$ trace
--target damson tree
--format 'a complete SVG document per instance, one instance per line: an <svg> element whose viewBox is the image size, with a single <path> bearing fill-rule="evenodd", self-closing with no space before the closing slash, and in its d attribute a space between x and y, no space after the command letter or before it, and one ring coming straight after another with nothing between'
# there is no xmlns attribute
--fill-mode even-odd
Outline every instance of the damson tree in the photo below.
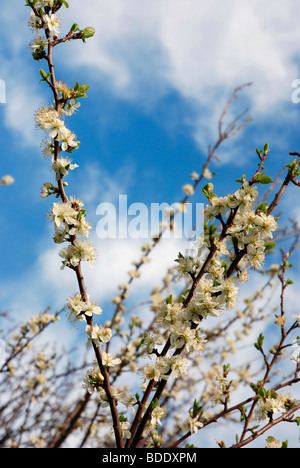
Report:
<svg viewBox="0 0 300 468"><path fill-rule="evenodd" d="M219 447L241 448L257 440L262 448L287 448L286 427L296 433L300 424L299 371L300 367L300 310L288 308L286 297L295 286L289 276L300 233L295 220L288 226L282 225L277 211L286 190L299 185L300 154L294 151L289 154L279 175L274 180L267 174L271 159L269 145L254 151L255 165L249 163L250 176L242 175L233 194L219 194L211 181L213 177L210 166L223 142L243 129L249 120L243 112L224 128L224 120L232 103L244 86L236 89L220 117L218 138L201 169L191 173L191 181L183 185L183 197L174 210L168 210L156 236L143 245L140 258L128 273L128 282L119 286L120 294L112 299L114 309L108 322L101 323L101 308L96 299L89 296L82 269L82 261L92 265L97 258L96 249L88 240L92 227L87 221L84 202L76 197L66 181L69 172L79 168L72 158L80 146L77 136L67 126L68 117L76 113L90 86L76 82L72 88L56 76L54 51L68 41L80 40L84 43L96 33L92 27L81 28L75 23L64 37L60 37L60 20L56 13L69 5L63 0L26 0L30 11L29 26L35 35L30 44L33 59L42 65L39 71L42 82L46 84L52 97L52 104L38 108L35 115L37 127L45 133L41 152L51 160L53 179L43 183L41 197L54 199L47 215L53 224L53 242L60 245L62 267L73 271L78 293L66 292L66 304L61 311L52 315L48 309L34 316L9 337L7 332L2 336L8 347L1 369L0 443L2 447L37 447L48 448L69 447L167 448L204 447L208 438ZM173 230L176 211L182 211L192 196L205 203L202 232L195 242L195 249L188 254L180 252L161 282L145 300L149 307L149 320L131 313L126 304L132 283L138 280L153 251L166 230ZM82 352L82 357L72 358L72 351L44 348L36 339L58 320L63 310L68 312L69 321L83 326L87 344L93 352L93 363ZM278 440L271 434L278 424L282 425L282 439ZM259 278L259 288L251 288L250 272ZM14 181L6 175L0 183L7 186ZM277 251L277 263L269 261ZM265 331L273 327L269 337Z"/></svg>

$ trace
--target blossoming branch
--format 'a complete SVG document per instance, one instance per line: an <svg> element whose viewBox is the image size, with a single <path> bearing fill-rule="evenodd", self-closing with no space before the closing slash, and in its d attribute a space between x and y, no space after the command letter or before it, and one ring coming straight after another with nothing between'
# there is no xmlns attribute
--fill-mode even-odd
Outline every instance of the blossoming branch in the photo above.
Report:
<svg viewBox="0 0 300 468"><path fill-rule="evenodd" d="M237 307L239 290L248 279L250 270L260 271L269 252L276 248L274 237L279 228L277 218L272 214L290 184L298 185L300 158L298 153L290 153L295 159L287 165L285 179L270 203L259 200L260 188L273 183L264 167L269 158L269 145L257 151L258 168L249 179L245 174L237 182L238 188L227 196L217 195L212 181L203 186L201 194L205 201L203 234L196 241L197 253L193 256L178 254L173 270L185 280L187 286L178 297L171 293L165 300L159 300L153 309L155 316L147 330L115 356L107 352L115 328L122 337L116 318L123 309L123 302L127 295L130 283L123 284L122 293L113 300L117 307L109 325L94 324L94 316L101 315L103 309L88 294L81 266L84 261L92 267L98 255L95 248L88 240L92 226L86 221L86 212L83 201L67 193L69 189L66 179L70 171L77 170L79 166L73 158L81 143L67 124L68 118L76 114L80 108L82 99L87 97L88 85L76 83L71 87L55 77L54 48L68 41L79 40L85 41L96 32L90 27L82 29L74 22L66 35L61 37L61 23L58 13L63 7L69 8L68 2L61 0L40 1L27 0L26 4L31 10L28 25L35 35L30 44L33 60L46 62L47 70L40 68L41 82L47 84L53 96L52 105L40 107L35 114L36 126L46 134L42 146L42 153L51 160L53 180L44 182L41 192L41 198L56 197L47 216L54 226L53 241L62 246L59 255L62 261L61 268L68 268L74 272L77 282L78 292L66 299L70 322L84 321L87 343L93 347L96 363L86 374L83 383L87 393L84 401L87 405L91 394L97 396L98 410L108 408L116 446L120 448L134 448L147 444L153 447L168 446L175 447L216 420L237 410L241 413L245 426L237 445L242 446L251 441L246 437L252 417L267 423L262 433L274 424L273 415L282 414L280 422L286 413L291 422L297 422L292 416L293 411L299 409L300 403L289 394L276 392L284 387L298 382L299 360L295 359L297 368L292 378L278 387L269 390L265 388L269 375L283 348L288 337L300 324L297 319L287 332L282 331L280 344L271 361L265 356L262 335L255 346L262 355L267 369L262 382L251 386L254 396L230 408L230 398L233 385L229 378L230 366L225 364L214 373L217 389L212 400L214 405L222 405L224 410L210 418L204 415L203 407L195 398L180 427L181 436L168 442L160 430L169 414L163 402L168 386L174 389L178 382L188 378L193 362L205 353L210 338L204 331L204 323L211 318L217 321ZM212 179L208 166L220 144L243 127L222 129L222 120L228 109L227 105L220 120L218 141L203 167L202 174L192 173L193 184L183 184L184 197L182 205L192 196L203 178ZM142 396L132 389L123 389L114 384L128 363L124 358L130 354L132 368L137 369L143 377ZM130 282L139 275L139 267L147 261L155 242L143 247L143 256L130 275ZM285 316L282 312L276 323L284 330ZM140 320L134 319L129 326L131 334L134 327L140 328ZM244 407L247 403L252 405L248 415ZM282 304L286 283L282 280ZM168 226L172 228L173 214L171 214ZM86 406L78 404L78 414ZM269 438L269 445L278 443ZM159 240L163 229L161 225Z"/></svg>

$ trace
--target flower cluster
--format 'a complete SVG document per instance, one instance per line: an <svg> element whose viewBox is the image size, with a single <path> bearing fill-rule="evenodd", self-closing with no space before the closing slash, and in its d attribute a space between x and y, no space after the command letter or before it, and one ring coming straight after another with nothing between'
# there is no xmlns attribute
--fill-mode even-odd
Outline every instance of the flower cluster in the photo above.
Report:
<svg viewBox="0 0 300 468"><path fill-rule="evenodd" d="M152 431L146 445L146 448L157 448L162 447L166 440L166 438L156 431Z"/></svg>
<svg viewBox="0 0 300 468"><path fill-rule="evenodd" d="M48 44L48 38L44 39L42 33L47 30L51 33L56 35L60 34L60 20L55 13L51 13L50 9L55 5L53 0L47 1L38 1L35 6L36 10L32 10L29 18L28 25L31 30L35 32L36 36L29 45L33 52L33 58L38 61L43 55L46 48ZM46 7L48 9L48 13L43 14L39 15L35 12L40 12L44 13Z"/></svg>
<svg viewBox="0 0 300 468"><path fill-rule="evenodd" d="M84 380L83 387L91 394L96 393L100 400L101 406L103 408L109 407L109 401L106 393L102 386L103 386L104 379L97 363L93 368L88 371ZM114 400L127 408L133 408L136 403L136 399L119 387L115 387L111 386L111 390ZM113 365L118 365L119 363L118 361ZM107 356L102 359L107 360ZM117 357L113 360L117 361Z"/></svg>
<svg viewBox="0 0 300 468"><path fill-rule="evenodd" d="M223 372L216 375L216 379L215 383L218 387L214 389L214 394L212 398L212 406L215 406L219 404L225 404L226 399L228 396L228 392L229 388L227 378L224 374Z"/></svg>
<svg viewBox="0 0 300 468"><path fill-rule="evenodd" d="M86 328L86 333L89 337L89 341L91 342L92 341L96 346L100 346L101 342L108 343L112 336L112 332L110 328L102 326L95 325L91 326L92 325L87 325Z"/></svg>
<svg viewBox="0 0 300 468"><path fill-rule="evenodd" d="M102 386L104 381L104 379L101 373L98 365L95 365L93 368L88 371L84 379L83 380L83 387L91 394L93 394L93 392L99 392L102 390Z"/></svg>
<svg viewBox="0 0 300 468"><path fill-rule="evenodd" d="M227 226L226 235L222 242L216 243L217 250L219 257L223 255L227 255L227 262L233 262L240 251L245 253L243 260L249 269L251 267L257 269L263 264L268 246L267 242L273 238L273 233L277 228L277 224L275 219L272 215L268 215L266 204L262 203L255 209L254 205L258 195L258 191L256 186L244 181L241 187L236 192L225 197L218 197L213 194L209 193L209 203L204 210L205 220L205 228L201 240L200 251L211 248L212 237L217 228L214 224L215 220L221 221L223 227L225 222L223 216L232 216L231 226ZM220 268L220 259L217 263Z"/></svg>
<svg viewBox="0 0 300 468"><path fill-rule="evenodd" d="M158 426L162 425L162 424L161 420L165 418L166 418L166 411L163 407L157 406L152 410L151 417L147 423L145 430L145 434L148 435L152 434L156 429L157 431Z"/></svg>
<svg viewBox="0 0 300 468"><path fill-rule="evenodd" d="M22 325L20 331L21 336L25 336L29 331L33 334L35 335L36 334L40 331L47 325L51 323L53 323L59 320L61 318L57 315L50 314L48 311L46 311L39 315L35 315L30 319L25 323L27 324ZM14 338L15 340L19 339L20 335L15 333Z"/></svg>
<svg viewBox="0 0 300 468"><path fill-rule="evenodd" d="M49 216L50 220L54 221L55 229L55 235L54 239L56 243L61 243L65 240L69 240L66 238L70 236L75 236L88 237L91 226L86 221L85 216L85 212L82 201L74 198L69 201L64 203L58 202L59 203L54 203L51 212Z"/></svg>
<svg viewBox="0 0 300 468"><path fill-rule="evenodd" d="M75 267L79 265L81 261L85 261L89 262L89 263L92 268L92 261L97 258L96 250L92 245L84 240L79 239L75 239L73 243L67 247L63 248L58 254L64 259L62 263L62 270L66 266L71 267L69 268Z"/></svg>
<svg viewBox="0 0 300 468"><path fill-rule="evenodd" d="M69 130L65 125L65 121L60 118L60 115L53 105L50 107L43 107L38 110L35 116L37 126L41 129L47 134L49 138L55 139L56 141L60 142L61 146L61 151L68 151L70 152L79 147L80 142L76 140L76 135Z"/></svg>
<svg viewBox="0 0 300 468"><path fill-rule="evenodd" d="M281 393L283 394L278 394L272 395L268 397L260 398L258 401L258 405L255 412L255 416L257 420L264 421L269 421L275 414L279 413L284 414L290 409L300 403L292 398L290 394L286 393Z"/></svg>
<svg viewBox="0 0 300 468"><path fill-rule="evenodd" d="M187 359L178 355L175 355L170 357L158 357L155 362L147 365L143 368L143 373L146 380L153 380L157 382L163 380L167 380L170 376L174 378L184 377L187 372Z"/></svg>
<svg viewBox="0 0 300 468"><path fill-rule="evenodd" d="M67 304L69 312L69 317L70 321L78 320L82 321L86 321L86 317L92 317L94 314L99 315L102 313L102 309L91 301L88 295L87 300L83 301L81 294L77 294L68 298L68 304ZM88 334L92 334L89 329L87 332Z"/></svg>
<svg viewBox="0 0 300 468"><path fill-rule="evenodd" d="M66 241L72 242L68 246L62 249L59 254L62 259L62 269L66 266L73 268L78 266L81 261L87 261L92 267L92 261L97 258L96 250L93 245L85 240L77 237L88 237L91 226L86 222L85 215L85 211L83 208L83 203L79 200L74 198L69 201L64 203L60 202L54 203L49 217L54 223L55 229L54 242L60 244ZM51 193L52 185L51 183L45 183L42 191Z"/></svg>
<svg viewBox="0 0 300 468"><path fill-rule="evenodd" d="M195 433L197 433L199 429L200 429L203 427L203 423L199 421L199 420L198 416L194 417L190 416L184 423L185 428L192 434Z"/></svg>
<svg viewBox="0 0 300 468"><path fill-rule="evenodd" d="M264 203L255 208L258 191L255 185L242 180L242 185L236 192L225 197L218 197L212 193L213 187L211 183L204 187L203 192L207 197L209 202L204 211L204 229L198 241L198 250L196 256L184 256L180 253L177 260L177 272L194 283L193 295L186 301L188 290L176 303L171 296L157 308L156 331L145 336L141 344L143 351L158 354L155 362L147 365L142 369L146 380L153 380L157 382L167 379L171 376L176 377L181 376L185 366L179 354L184 349L185 353L200 353L204 350L205 340L198 326L207 317L219 317L222 312L232 310L236 304L238 295L238 285L247 279L247 270L252 267L258 269L264 261L266 249L271 248L268 243L277 227L276 221L273 216L267 214L267 208ZM161 345L161 337L167 331L169 335L169 349L177 351L173 357L161 357L155 347ZM219 382L219 390L214 399L214 404L223 403L226 397L228 388L227 380L222 376ZM177 372L174 371L174 364L170 361L176 358ZM185 193L190 193L190 187L184 186Z"/></svg>
<svg viewBox="0 0 300 468"><path fill-rule="evenodd" d="M278 440L271 436L269 436L266 441L266 445L265 448L283 448L283 444L284 445L280 440Z"/></svg>
<svg viewBox="0 0 300 468"><path fill-rule="evenodd" d="M96 248L87 241L91 227L86 220L86 212L82 201L74 197L68 198L64 188L69 185L63 180L70 172L78 167L71 158L61 156L61 152L73 153L78 148L80 143L74 133L66 127L65 119L75 113L80 106L78 98L85 98L89 86L76 83L74 88L70 88L67 84L54 78L52 59L52 49L57 43L57 36L60 32L60 22L55 13L67 2L45 1L33 2L27 2L32 9L29 21L30 28L37 34L30 45L33 51L33 57L37 60L47 58L50 74L40 69L41 80L48 84L54 94L54 102L50 107L44 106L39 108L35 115L36 125L47 135L42 145L42 153L52 158L52 170L55 176L55 183L49 182L44 183L41 192L42 198L54 195L61 200L54 203L48 216L54 225L54 234L53 239L56 244L67 243L59 252L62 262L62 269L67 267L76 271L80 293L75 294L67 299L67 307L70 322L83 321L87 323L86 332L89 343L98 348L104 343L108 343L112 336L111 328L94 325L92 316L103 313L101 307L92 301L86 291L81 270L81 262L88 262L90 266L97 257ZM113 356L102 349L97 355L98 364L85 376L84 383L89 392L98 391L102 406L106 405L108 396L104 389L108 385L100 370L115 368L121 365L121 359ZM68 35L68 40L74 32L74 38L86 39L94 34L93 28L87 28L81 32L75 23ZM117 401L123 401L127 407L134 404L135 400L111 386L113 398ZM127 437L127 425L124 421L121 427L124 437Z"/></svg>
<svg viewBox="0 0 300 468"><path fill-rule="evenodd" d="M55 78L51 52L56 45L72 39L84 39L94 34L93 27L81 31L75 23L64 38L59 39L60 23L57 13L60 8L68 3L61 0L27 0L26 4L32 8L28 26L36 33L30 45L35 60L46 59L49 73L40 69L41 80L53 90L53 105L40 107L35 116L37 127L47 135L42 144L42 153L50 158L54 181L44 183L41 192L42 199L55 194L56 200L48 216L54 225L54 243L64 245L59 252L63 268L67 267L75 271L80 292L68 298L67 305L70 320L86 322L85 330L88 342L96 351L97 364L87 372L83 385L91 395L97 392L97 402L102 408L109 407L114 418L113 431L134 445L138 435L148 436L148 445L152 447L161 446L165 440L158 432L162 419L167 417L168 398L171 393L175 400L180 392L186 391L188 367L196 366L201 361L206 344L211 339L208 332L204 337L201 325L206 318L217 317L234 308L237 302L239 285L247 280L249 268L259 269L264 264L266 252L273 247L273 233L277 228L276 219L269 214L267 202L257 204L258 193L257 184L270 179L261 174L262 166L248 183L243 175L240 188L230 195L219 197L213 193L213 185L209 182L202 190L208 201L204 214L204 229L196 244L197 251L194 256L179 254L175 269L170 269L163 280L164 288L153 289L151 310L156 314L152 325L147 329L138 317L132 316L128 326L129 333L120 328L126 322L124 301L128 296L132 281L140 276L140 266L149 261L149 254L160 238L153 235L152 241L143 245L141 259L133 263L128 282L119 286L121 292L112 301L116 306L116 312L112 322L102 326L93 324L93 316L102 313L102 309L87 294L81 269L81 262L88 262L90 266L97 257L96 248L87 241L91 227L86 220L86 211L81 200L67 197L65 177L79 166L68 156L80 147L76 136L66 125L67 117L72 116L80 107L79 98L85 97L89 86L76 83L74 88ZM203 370L206 389L200 401L205 405L209 400L210 406L227 405L234 382L227 379L229 367L214 363L206 374ZM255 416L260 420L270 420L278 412L285 413L297 403L287 394L280 395L270 392L262 395L257 391L257 407ZM142 400L137 393L134 397L127 392L127 387L112 386L126 366L135 372L140 366L139 358L145 354L154 356L142 369L144 381L141 387L147 389ZM166 221L159 224L160 232L168 228L175 229L174 218L176 211L185 212L186 200L194 194L198 184L203 177L209 180L213 177L206 164L201 176L193 171L190 179L195 182L183 185L184 201L165 211ZM193 435L209 420L196 400L187 420L181 422L181 428ZM170 288L173 276L187 279L188 289L175 301ZM131 425L138 433L131 433L130 424L125 416L118 414L119 404L137 411L136 421L142 426ZM42 372L48 365L44 357L40 354L36 366L41 372L28 385L46 385L46 380ZM125 343L118 356L108 352L113 329ZM27 331L33 329L39 331L47 320L53 320L49 317L40 324L38 320L27 324ZM188 375L189 391L198 381L194 375ZM147 399L155 387L157 392L146 411ZM178 379L169 390L166 386L169 378ZM234 340L226 339L226 348L234 348ZM291 357L299 364L299 348ZM163 395L165 408L159 405L158 395ZM226 359L227 349L223 348L220 352L221 359ZM168 290L169 297L162 302L163 289ZM6 176L0 184L8 184L13 181ZM277 441L268 441L269 446L281 444ZM147 330L144 337L133 335ZM274 276L278 272L273 268Z"/></svg>

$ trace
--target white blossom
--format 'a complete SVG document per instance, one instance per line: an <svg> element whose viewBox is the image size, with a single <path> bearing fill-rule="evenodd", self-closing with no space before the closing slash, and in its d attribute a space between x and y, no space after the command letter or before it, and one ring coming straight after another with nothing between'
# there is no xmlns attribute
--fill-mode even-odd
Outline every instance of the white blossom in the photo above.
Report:
<svg viewBox="0 0 300 468"><path fill-rule="evenodd" d="M64 114L68 116L70 116L74 114L79 108L81 105L81 103L75 101L77 100L73 98L69 100L63 109Z"/></svg>
<svg viewBox="0 0 300 468"><path fill-rule="evenodd" d="M185 194L189 196L193 195L194 193L194 189L192 185L190 184L185 184L182 188Z"/></svg>
<svg viewBox="0 0 300 468"><path fill-rule="evenodd" d="M45 182L41 190L41 195L39 195L43 198L45 198L47 197L53 193L52 191L53 187L52 183L48 182Z"/></svg>
<svg viewBox="0 0 300 468"><path fill-rule="evenodd" d="M70 313L69 320L77 320L86 321L86 316L91 316L94 314L99 314L103 313L101 307L97 306L91 301L89 296L87 296L87 301L83 301L81 294L77 294L68 298L67 303L68 309Z"/></svg>
<svg viewBox="0 0 300 468"><path fill-rule="evenodd" d="M42 37L38 35L38 36L31 41L29 45L33 50L34 51L38 50L39 49L45 49L48 45L48 40L46 40Z"/></svg>
<svg viewBox="0 0 300 468"><path fill-rule="evenodd" d="M284 414L288 409L296 405L298 402L292 398L290 394L281 393L274 397L267 397L263 399L258 399L258 406L256 407L255 414L256 419L263 421L269 421L270 417L278 413Z"/></svg>
<svg viewBox="0 0 300 468"><path fill-rule="evenodd" d="M269 436L266 441L266 447L264 448L282 448L282 442L280 440L276 440L274 437L270 436Z"/></svg>
<svg viewBox="0 0 300 468"><path fill-rule="evenodd" d="M0 181L0 185L10 185L14 183L15 182L14 178L10 175L6 175L2 177Z"/></svg>
<svg viewBox="0 0 300 468"><path fill-rule="evenodd" d="M166 417L166 413L165 409L159 406L156 406L153 410L151 414L151 424L156 425L160 425L162 424L161 419L165 418Z"/></svg>
<svg viewBox="0 0 300 468"><path fill-rule="evenodd" d="M131 438L131 434L129 430L130 424L128 421L121 421L120 424L121 431L122 437L126 438L124 439L129 439ZM112 431L113 433L113 428Z"/></svg>
<svg viewBox="0 0 300 468"><path fill-rule="evenodd" d="M158 382L159 381L163 379L168 379L168 375L166 375L170 368L168 364L164 359L165 358L158 358L155 363L151 363L147 365L143 368L143 371L144 375L147 380L154 380Z"/></svg>
<svg viewBox="0 0 300 468"><path fill-rule="evenodd" d="M100 346L101 341L102 342L106 343L110 340L112 336L112 332L110 328L96 325L92 326L87 324L86 328L86 332L87 334L94 343L96 346Z"/></svg>
<svg viewBox="0 0 300 468"><path fill-rule="evenodd" d="M35 11L31 11L28 23L29 28L33 30L34 31L38 32L38 31L42 26L42 20L33 12Z"/></svg>
<svg viewBox="0 0 300 468"><path fill-rule="evenodd" d="M102 385L104 381L104 378L101 373L98 365L95 365L92 369L88 371L84 379L83 380L83 387L91 394L94 392L98 392L102 390Z"/></svg>
<svg viewBox="0 0 300 468"><path fill-rule="evenodd" d="M58 180L62 177L68 175L68 171L70 170L74 170L75 168L80 167L76 164L71 164L72 160L71 160L67 157L65 158L60 158L53 162L52 168L56 175L56 180Z"/></svg>
<svg viewBox="0 0 300 468"><path fill-rule="evenodd" d="M60 25L60 21L58 17L53 13L54 14L48 15L48 14L43 16L44 25L44 29L49 29L52 33L52 31L57 34L61 33L60 32L59 25Z"/></svg>
<svg viewBox="0 0 300 468"><path fill-rule="evenodd" d="M103 351L102 354L102 364L105 366L110 367L114 367L122 363L120 358L113 358L110 354Z"/></svg>
<svg viewBox="0 0 300 468"><path fill-rule="evenodd" d="M169 358L169 364L171 371L171 376L176 379L177 378L184 377L187 373L187 369L188 359L178 355L176 355Z"/></svg>
<svg viewBox="0 0 300 468"><path fill-rule="evenodd" d="M191 415L188 420L184 424L186 428L191 434L199 432L197 431L203 427L203 423L198 420L198 416L194 417L194 419Z"/></svg>
<svg viewBox="0 0 300 468"><path fill-rule="evenodd" d="M175 303L173 304L167 303L163 303L160 308L158 312L158 321L164 329L165 328L166 328L173 324L175 325L179 321L182 314L182 308L179 304Z"/></svg>

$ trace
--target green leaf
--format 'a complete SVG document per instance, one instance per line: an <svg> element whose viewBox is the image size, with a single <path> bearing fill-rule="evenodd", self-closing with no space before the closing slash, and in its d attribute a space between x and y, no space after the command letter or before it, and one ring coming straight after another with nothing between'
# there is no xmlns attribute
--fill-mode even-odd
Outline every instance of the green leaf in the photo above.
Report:
<svg viewBox="0 0 300 468"><path fill-rule="evenodd" d="M39 69L39 72L43 79L46 79L47 78L47 74L43 69Z"/></svg>
<svg viewBox="0 0 300 468"><path fill-rule="evenodd" d="M239 183L243 183L247 180L246 175L243 174L242 179L237 179L236 182Z"/></svg>
<svg viewBox="0 0 300 468"><path fill-rule="evenodd" d="M256 393L257 393L257 388L258 388L257 384L251 383L249 384L252 390Z"/></svg>
<svg viewBox="0 0 300 468"><path fill-rule="evenodd" d="M210 225L209 228L209 237L214 237L215 234L217 230L217 227L213 225Z"/></svg>
<svg viewBox="0 0 300 468"><path fill-rule="evenodd" d="M223 261L221 265L224 269L224 274L226 274L229 268L229 267L226 261Z"/></svg>
<svg viewBox="0 0 300 468"><path fill-rule="evenodd" d="M265 214L267 214L267 210L268 206L267 202L263 202L261 203L257 206L257 210Z"/></svg>
<svg viewBox="0 0 300 468"><path fill-rule="evenodd" d="M264 152L270 151L269 150L269 145L267 142L264 146Z"/></svg>
<svg viewBox="0 0 300 468"><path fill-rule="evenodd" d="M268 251L274 249L276 247L276 243L274 242L266 242L265 245L265 251Z"/></svg>
<svg viewBox="0 0 300 468"><path fill-rule="evenodd" d="M89 38L94 36L95 32L95 29L91 27L88 27L80 31L83 42L85 42L85 39Z"/></svg>
<svg viewBox="0 0 300 468"><path fill-rule="evenodd" d="M73 32L80 30L80 29L77 23L74 23L71 28L70 30Z"/></svg>
<svg viewBox="0 0 300 468"><path fill-rule="evenodd" d="M186 296L190 291L190 289L188 289L182 293L178 300L178 303L183 303L185 300Z"/></svg>
<svg viewBox="0 0 300 468"><path fill-rule="evenodd" d="M48 82L51 75L51 73L47 74L43 69L39 69L39 72L42 78L41 82L42 81Z"/></svg>
<svg viewBox="0 0 300 468"><path fill-rule="evenodd" d="M152 401L151 406L151 408L154 409L158 406L158 399L156 398Z"/></svg>
<svg viewBox="0 0 300 468"><path fill-rule="evenodd" d="M261 350L264 339L264 337L261 333L258 338L256 343L254 345L256 349Z"/></svg>
<svg viewBox="0 0 300 468"><path fill-rule="evenodd" d="M273 182L273 179L271 177L263 175L264 174L259 174L255 177L254 182L255 183L263 184L264 185L269 184Z"/></svg>
<svg viewBox="0 0 300 468"><path fill-rule="evenodd" d="M223 374L228 374L228 373L230 369L230 364L226 364L228 365L223 365Z"/></svg>
<svg viewBox="0 0 300 468"><path fill-rule="evenodd" d="M167 298L166 299L166 304L172 304L172 295L171 295Z"/></svg>
<svg viewBox="0 0 300 468"><path fill-rule="evenodd" d="M213 192L214 186L212 183L210 183L206 184L202 189L202 193L208 198L212 198L210 197L215 196L212 192Z"/></svg>
<svg viewBox="0 0 300 468"><path fill-rule="evenodd" d="M177 262L180 262L180 260L185 258L181 253L180 251L178 254L178 258L174 260Z"/></svg>
<svg viewBox="0 0 300 468"><path fill-rule="evenodd" d="M263 387L259 387L257 392L260 397L265 398L266 396L266 391Z"/></svg>
<svg viewBox="0 0 300 468"><path fill-rule="evenodd" d="M81 86L77 86L76 93L76 98L83 98L87 97L86 92L88 91L89 87L89 85L79 85Z"/></svg>
<svg viewBox="0 0 300 468"><path fill-rule="evenodd" d="M287 168L288 168L290 172L294 173L294 172L297 168L297 161L295 158L292 162L285 166Z"/></svg>

